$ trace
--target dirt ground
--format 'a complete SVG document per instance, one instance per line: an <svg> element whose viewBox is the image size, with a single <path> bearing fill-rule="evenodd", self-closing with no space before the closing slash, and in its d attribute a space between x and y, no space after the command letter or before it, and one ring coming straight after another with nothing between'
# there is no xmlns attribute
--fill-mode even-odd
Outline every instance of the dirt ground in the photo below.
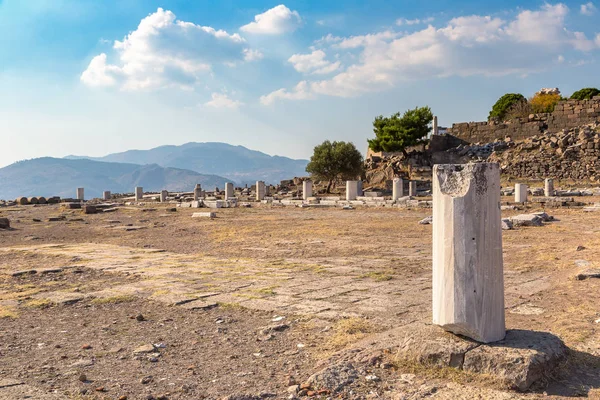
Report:
<svg viewBox="0 0 600 400"><path fill-rule="evenodd" d="M65 210L55 205L0 208L0 217L10 218L12 229L0 231L0 398L77 399L244 399L301 397L362 399L473 398L525 398L595 396L600 389L600 279L574 280L577 272L600 267L600 213L566 208L545 210L558 220L539 227L523 227L503 232L507 328L550 332L560 337L572 353L557 377L546 386L522 394L467 374L416 368L397 363L393 354L377 354L360 366L358 376L338 390L320 391L304 383L336 353L396 327L431 319L431 225L417 224L432 211L391 208L323 209L268 206L218 210L216 219L190 218L195 209L168 211L165 205L149 204L121 208L117 212L86 215L80 210ZM64 220L49 222L49 217L65 216Z"/></svg>

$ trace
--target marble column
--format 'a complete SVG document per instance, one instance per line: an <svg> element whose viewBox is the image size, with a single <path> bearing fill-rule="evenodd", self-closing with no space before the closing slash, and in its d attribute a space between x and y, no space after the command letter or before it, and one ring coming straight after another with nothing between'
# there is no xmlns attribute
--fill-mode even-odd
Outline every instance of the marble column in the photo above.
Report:
<svg viewBox="0 0 600 400"><path fill-rule="evenodd" d="M168 191L166 190L162 190L160 194L160 202L165 202L167 201Z"/></svg>
<svg viewBox="0 0 600 400"><path fill-rule="evenodd" d="M518 203L523 203L527 202L528 190L528 186L525 184L515 184L515 202Z"/></svg>
<svg viewBox="0 0 600 400"><path fill-rule="evenodd" d="M143 199L143 187L135 187L135 192L134 190L135 196L135 201L142 201Z"/></svg>
<svg viewBox="0 0 600 400"><path fill-rule="evenodd" d="M235 197L234 192L234 187L233 183L229 182L225 184L225 200Z"/></svg>
<svg viewBox="0 0 600 400"><path fill-rule="evenodd" d="M545 181L545 185L544 194L546 197L550 197L554 196L554 186L553 179L549 178L546 178Z"/></svg>
<svg viewBox="0 0 600 400"><path fill-rule="evenodd" d="M104 191L103 194L103 200L111 200L112 196L111 198L112 194L111 196L111 191Z"/></svg>
<svg viewBox="0 0 600 400"><path fill-rule="evenodd" d="M358 193L358 181L347 181L346 184L346 200L349 201L356 200Z"/></svg>
<svg viewBox="0 0 600 400"><path fill-rule="evenodd" d="M403 180L400 178L394 178L393 182L392 191L392 200L395 201L397 200L401 197L403 197Z"/></svg>
<svg viewBox="0 0 600 400"><path fill-rule="evenodd" d="M266 194L266 189L265 182L263 181L257 181L256 184L256 200L258 201L263 201Z"/></svg>
<svg viewBox="0 0 600 400"><path fill-rule="evenodd" d="M199 197L203 197L202 194L201 184L196 184L194 190L193 194L194 198L194 201L197 201L201 198Z"/></svg>
<svg viewBox="0 0 600 400"><path fill-rule="evenodd" d="M502 242L500 203L500 169L497 163L474 163L458 165L435 165L433 172L433 280L432 284L433 302L433 323L448 331L469 337L479 342L488 343L502 340L505 335L505 321Z"/></svg>
<svg viewBox="0 0 600 400"><path fill-rule="evenodd" d="M309 180L305 180L304 182L303 180L303 200L307 200L308 198L313 196L313 182Z"/></svg>
<svg viewBox="0 0 600 400"><path fill-rule="evenodd" d="M415 181L409 181L409 196L414 197L418 196L417 195L417 182Z"/></svg>
<svg viewBox="0 0 600 400"><path fill-rule="evenodd" d="M77 200L79 200L83 201L84 199L84 188L77 188L76 192L76 196Z"/></svg>

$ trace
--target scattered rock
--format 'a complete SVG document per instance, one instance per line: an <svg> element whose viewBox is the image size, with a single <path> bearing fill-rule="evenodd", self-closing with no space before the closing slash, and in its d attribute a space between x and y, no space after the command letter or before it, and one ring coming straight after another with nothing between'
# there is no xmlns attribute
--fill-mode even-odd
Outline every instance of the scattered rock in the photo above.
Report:
<svg viewBox="0 0 600 400"><path fill-rule="evenodd" d="M501 221L501 226L502 230L512 230L513 228L513 223L510 219L506 218L503 218Z"/></svg>
<svg viewBox="0 0 600 400"><path fill-rule="evenodd" d="M8 218L0 218L0 229L9 229L10 227L10 222Z"/></svg>
<svg viewBox="0 0 600 400"><path fill-rule="evenodd" d="M37 272L38 271L34 269L30 269L28 270L23 270L14 272L11 274L13 277L17 277L25 275L36 274Z"/></svg>
<svg viewBox="0 0 600 400"><path fill-rule="evenodd" d="M582 251L586 249L587 248L581 245L579 245L578 247L577 245L576 251Z"/></svg>
<svg viewBox="0 0 600 400"><path fill-rule="evenodd" d="M516 216L510 217L509 219L512 223L514 227L525 226L543 226L543 220L540 216L533 214L521 214Z"/></svg>
<svg viewBox="0 0 600 400"><path fill-rule="evenodd" d="M430 224L432 224L433 220L433 217L431 216L429 216L419 221L419 224L425 225Z"/></svg>
<svg viewBox="0 0 600 400"><path fill-rule="evenodd" d="M155 347L151 344L146 344L148 345L143 345L135 349L133 352L134 355L143 354L148 354L153 353L156 351Z"/></svg>
<svg viewBox="0 0 600 400"><path fill-rule="evenodd" d="M575 277L576 280L584 280L592 278L600 278L600 269L589 269L582 272L576 274Z"/></svg>
<svg viewBox="0 0 600 400"><path fill-rule="evenodd" d="M305 384L312 388L313 387L319 389L329 389L334 394L341 391L345 386L349 385L358 379L359 375L352 363L346 362L330 365L309 377Z"/></svg>

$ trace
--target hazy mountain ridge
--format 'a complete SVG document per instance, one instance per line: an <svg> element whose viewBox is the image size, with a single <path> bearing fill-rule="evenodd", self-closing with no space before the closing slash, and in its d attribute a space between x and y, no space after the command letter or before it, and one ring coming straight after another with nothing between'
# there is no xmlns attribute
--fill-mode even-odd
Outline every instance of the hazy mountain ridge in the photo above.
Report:
<svg viewBox="0 0 600 400"><path fill-rule="evenodd" d="M145 191L158 191L164 189L172 191L192 191L197 182L206 188L222 187L229 180L221 176L201 174L194 171L175 168L165 168L155 164L141 165L130 163L102 162L84 158L76 159L44 157L30 160L20 161L0 169L0 199L13 199L20 196L49 196L74 197L76 187L84 187L86 198L100 197L104 190L109 190L115 193L133 192L134 186L142 186Z"/></svg>
<svg viewBox="0 0 600 400"><path fill-rule="evenodd" d="M130 163L143 165L150 164L157 164L164 167L180 168L195 171L202 174L213 174L228 178L239 183L250 183L260 179L275 184L281 180L306 175L305 168L309 160L297 160L280 156L273 156L241 146L235 146L219 142L191 142L179 146L169 145L162 146L147 150L131 150L119 153L115 153L102 157L67 156L66 159L80 159L87 158L91 160L122 163Z"/></svg>

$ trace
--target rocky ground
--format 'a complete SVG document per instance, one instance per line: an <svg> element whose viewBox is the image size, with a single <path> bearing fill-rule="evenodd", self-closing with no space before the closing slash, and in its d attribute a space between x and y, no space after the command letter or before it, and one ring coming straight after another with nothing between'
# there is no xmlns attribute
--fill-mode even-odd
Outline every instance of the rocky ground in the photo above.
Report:
<svg viewBox="0 0 600 400"><path fill-rule="evenodd" d="M594 396L600 388L600 279L593 278L600 252L600 213L566 208L545 210L557 219L540 227L522 227L503 232L504 248L507 327L514 332L527 332L532 343L548 333L563 340L569 351L555 373L523 392L515 391L492 375L413 363L401 358L401 332L413 334L408 350L420 347L419 334L431 338L430 316L431 280L431 225L417 224L432 211L383 208L346 210L260 207L218 210L216 219L191 218L193 208L170 212L162 205L122 207L111 213L85 215L79 210L63 210L58 205L9 207L0 209L0 217L9 218L12 229L0 232L0 399L223 399L293 398L297 397L362 399L475 398L524 398ZM502 212L506 216L524 212L516 210Z"/></svg>

